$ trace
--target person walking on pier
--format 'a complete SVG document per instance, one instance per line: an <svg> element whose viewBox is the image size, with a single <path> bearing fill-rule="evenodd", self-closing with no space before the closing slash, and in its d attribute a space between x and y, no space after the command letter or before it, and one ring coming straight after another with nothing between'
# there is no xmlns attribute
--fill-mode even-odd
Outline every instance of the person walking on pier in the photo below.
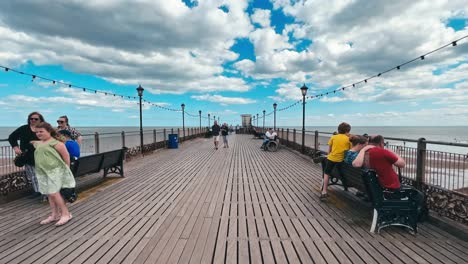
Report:
<svg viewBox="0 0 468 264"><path fill-rule="evenodd" d="M39 223L43 225L55 222L57 227L65 224L72 219L72 214L70 213L60 192L61 188L75 188L76 184L72 173L70 169L70 157L65 145L57 139L58 137L54 128L49 123L43 122L36 126L36 134L40 141L32 141L35 148L35 158L36 172L39 185L39 191L44 194L48 195L49 204L51 209L51 215Z"/></svg>
<svg viewBox="0 0 468 264"><path fill-rule="evenodd" d="M335 167L340 171L340 164L344 159L345 151L349 150L352 146L349 140L349 133L351 130L351 126L347 123L344 122L338 125L338 134L332 136L328 142L329 148L329 152L325 164L322 191L320 197L321 200L325 200L328 196L327 190L328 186L329 180L330 175Z"/></svg>
<svg viewBox="0 0 468 264"><path fill-rule="evenodd" d="M35 192L35 196L40 196L37 179L35 171L34 154L34 147L31 143L31 141L38 140L36 133L36 125L44 121L43 116L37 112L33 112L28 115L27 124L19 127L14 131L10 134L8 140L14 151L17 156L22 154L26 156L25 172L28 179L32 184L32 186ZM18 139L21 142L18 146Z"/></svg>
<svg viewBox="0 0 468 264"><path fill-rule="evenodd" d="M221 128L218 124L216 120L215 120L213 125L212 128L212 133L214 140L215 149L217 150L218 149L219 141L219 135Z"/></svg>
<svg viewBox="0 0 468 264"><path fill-rule="evenodd" d="M228 123L224 123L221 127L221 133L223 140L223 148L229 148L228 141L229 128L227 124Z"/></svg>

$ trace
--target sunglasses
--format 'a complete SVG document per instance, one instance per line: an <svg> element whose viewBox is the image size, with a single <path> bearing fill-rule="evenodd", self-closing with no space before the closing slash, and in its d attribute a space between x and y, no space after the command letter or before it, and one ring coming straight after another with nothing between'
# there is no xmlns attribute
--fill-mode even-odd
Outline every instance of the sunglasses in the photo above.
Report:
<svg viewBox="0 0 468 264"><path fill-rule="evenodd" d="M57 120L57 123L65 123L65 121L59 120Z"/></svg>
<svg viewBox="0 0 468 264"><path fill-rule="evenodd" d="M31 118L29 120L34 121L38 121L41 119L37 118Z"/></svg>

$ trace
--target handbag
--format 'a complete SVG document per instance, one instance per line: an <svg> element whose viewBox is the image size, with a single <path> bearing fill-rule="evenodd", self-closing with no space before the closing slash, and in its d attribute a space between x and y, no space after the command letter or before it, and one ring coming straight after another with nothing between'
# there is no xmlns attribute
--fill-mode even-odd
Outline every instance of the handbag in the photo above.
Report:
<svg viewBox="0 0 468 264"><path fill-rule="evenodd" d="M78 197L78 196L76 192L75 188L62 188L60 191L60 193L66 202L72 203L76 201Z"/></svg>
<svg viewBox="0 0 468 264"><path fill-rule="evenodd" d="M14 161L15 166L20 167L24 167L27 162L27 154L28 150L25 150L25 151L15 156Z"/></svg>

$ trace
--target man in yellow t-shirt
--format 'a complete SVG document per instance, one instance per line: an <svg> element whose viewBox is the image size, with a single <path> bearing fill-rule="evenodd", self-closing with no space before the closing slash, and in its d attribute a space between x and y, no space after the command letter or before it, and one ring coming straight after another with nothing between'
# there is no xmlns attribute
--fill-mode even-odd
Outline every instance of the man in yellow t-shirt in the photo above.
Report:
<svg viewBox="0 0 468 264"><path fill-rule="evenodd" d="M348 123L342 122L338 127L338 134L332 136L328 142L329 148L329 153L326 160L325 165L324 171L323 186L320 198L322 201L328 197L327 189L330 175L333 169L344 160L345 151L349 150L352 146L349 140L349 134L351 127Z"/></svg>

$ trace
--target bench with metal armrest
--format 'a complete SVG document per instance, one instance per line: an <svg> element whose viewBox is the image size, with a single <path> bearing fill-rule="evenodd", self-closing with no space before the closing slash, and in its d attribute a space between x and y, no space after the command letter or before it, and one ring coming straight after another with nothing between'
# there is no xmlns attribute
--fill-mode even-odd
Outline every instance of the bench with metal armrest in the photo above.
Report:
<svg viewBox="0 0 468 264"><path fill-rule="evenodd" d="M127 148L120 149L81 157L74 161L73 162L71 168L73 173L75 177L77 177L92 173L96 173L102 170L104 170L103 176L105 177L109 174L113 173L124 177L123 162Z"/></svg>

